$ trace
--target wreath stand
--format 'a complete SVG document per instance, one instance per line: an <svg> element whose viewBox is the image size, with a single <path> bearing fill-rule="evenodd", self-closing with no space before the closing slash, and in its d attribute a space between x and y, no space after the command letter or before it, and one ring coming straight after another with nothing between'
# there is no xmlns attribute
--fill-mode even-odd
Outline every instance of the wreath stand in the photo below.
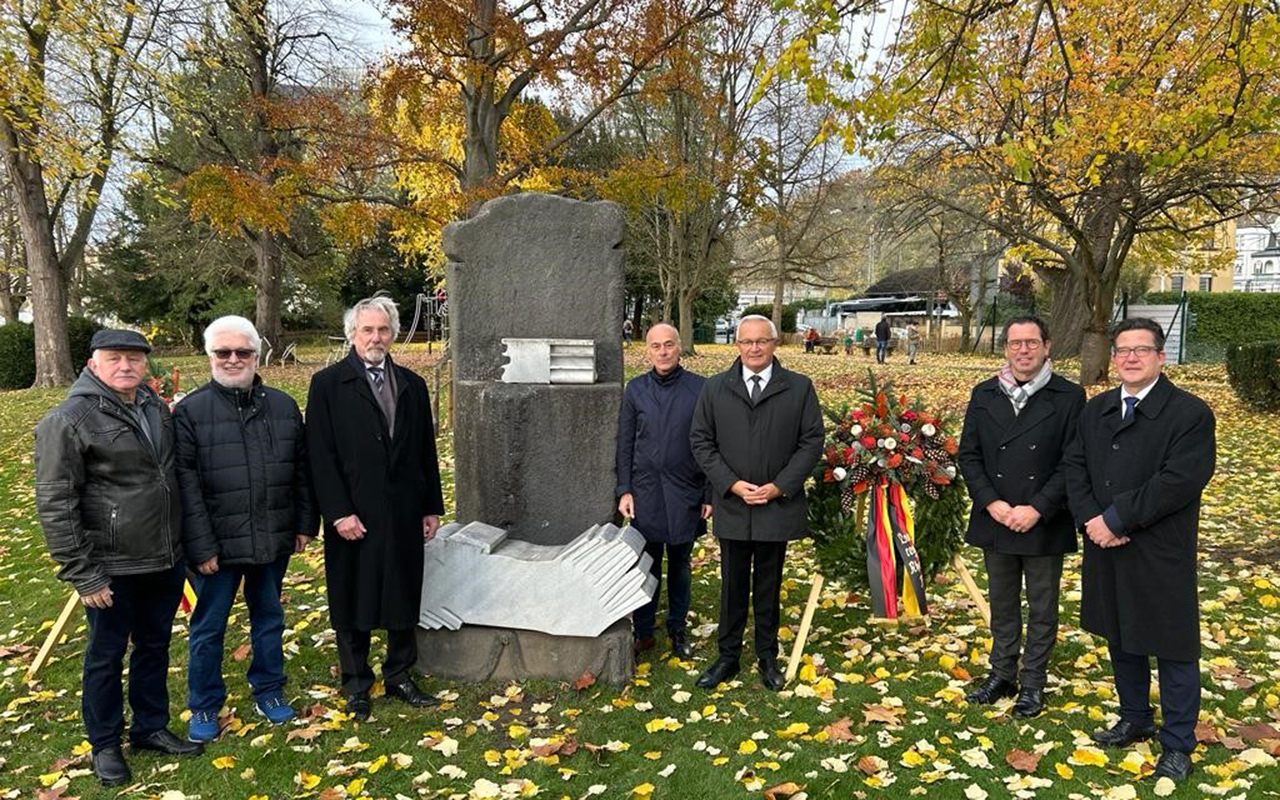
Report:
<svg viewBox="0 0 1280 800"><path fill-rule="evenodd" d="M824 582L824 575L815 572L806 606L802 615L800 627L792 648L785 677L788 684L797 676L806 642ZM986 626L990 629L991 622L990 607L959 552L953 555L951 564L966 592L977 608ZM855 508L854 531L863 531L868 495L864 493L858 496ZM873 624L896 627L903 622L929 624L929 616L898 619L872 619Z"/></svg>
<svg viewBox="0 0 1280 800"><path fill-rule="evenodd" d="M52 653L53 648L63 636L74 612L81 604L79 593L73 589L58 616L51 627L49 633L27 671L26 680L30 681L47 662ZM196 600L196 595L193 588L188 580L184 580L182 602L187 606L185 610L189 613L193 610Z"/></svg>

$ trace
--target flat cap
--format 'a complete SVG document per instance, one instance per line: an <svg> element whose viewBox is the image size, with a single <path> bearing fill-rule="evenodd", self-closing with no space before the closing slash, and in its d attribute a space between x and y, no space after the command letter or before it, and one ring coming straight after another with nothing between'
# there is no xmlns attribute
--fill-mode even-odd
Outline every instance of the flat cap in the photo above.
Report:
<svg viewBox="0 0 1280 800"><path fill-rule="evenodd" d="M150 353L152 348L144 336L135 331L120 329L104 329L95 333L91 340L91 350L135 350Z"/></svg>

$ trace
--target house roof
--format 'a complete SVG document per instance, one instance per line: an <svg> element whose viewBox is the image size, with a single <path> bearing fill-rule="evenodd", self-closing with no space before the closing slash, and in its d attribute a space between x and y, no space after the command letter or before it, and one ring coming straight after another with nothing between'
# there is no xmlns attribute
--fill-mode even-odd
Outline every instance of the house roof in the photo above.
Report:
<svg viewBox="0 0 1280 800"><path fill-rule="evenodd" d="M907 295L933 292L937 289L938 271L933 267L920 267L890 273L867 288L863 293L864 297Z"/></svg>

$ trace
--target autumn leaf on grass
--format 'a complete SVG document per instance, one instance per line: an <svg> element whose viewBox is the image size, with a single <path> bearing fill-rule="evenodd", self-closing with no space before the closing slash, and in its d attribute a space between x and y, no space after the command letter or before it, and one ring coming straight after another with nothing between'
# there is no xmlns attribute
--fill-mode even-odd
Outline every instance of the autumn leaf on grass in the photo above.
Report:
<svg viewBox="0 0 1280 800"><path fill-rule="evenodd" d="M1069 763L1078 766L1105 766L1109 760L1107 755L1101 751L1094 748L1084 747L1075 749L1068 760Z"/></svg>
<svg viewBox="0 0 1280 800"><path fill-rule="evenodd" d="M785 800L804 791L805 786L790 782L786 782L772 787L766 788L763 793L764 800Z"/></svg>
<svg viewBox="0 0 1280 800"><path fill-rule="evenodd" d="M647 732L652 733L660 731L675 731L683 727L680 722L671 717L664 718L655 718L646 723L645 728Z"/></svg>
<svg viewBox="0 0 1280 800"><path fill-rule="evenodd" d="M586 671L574 682L573 686L575 690L582 691L592 686L596 683L596 678L591 671Z"/></svg>
<svg viewBox="0 0 1280 800"><path fill-rule="evenodd" d="M223 770L232 768L236 766L236 759L232 756L227 755L214 759L211 763L216 769Z"/></svg>
<svg viewBox="0 0 1280 800"><path fill-rule="evenodd" d="M636 786L632 790L632 797L644 799L652 796L655 788L651 783L646 782Z"/></svg>
<svg viewBox="0 0 1280 800"><path fill-rule="evenodd" d="M869 776L877 774L884 770L888 765L884 759L874 755L867 755L860 758L856 765L860 771Z"/></svg>
<svg viewBox="0 0 1280 800"><path fill-rule="evenodd" d="M1006 761L1013 769L1030 774L1035 772L1042 754L1031 753L1018 749L1013 749L1006 756Z"/></svg>
<svg viewBox="0 0 1280 800"><path fill-rule="evenodd" d="M304 770L298 772L295 776L295 782L303 791L309 791L318 786L321 781L320 776L309 773Z"/></svg>
<svg viewBox="0 0 1280 800"><path fill-rule="evenodd" d="M823 729L830 741L838 742L851 741L856 739L856 735L851 731L851 726L852 722L850 718L846 717L824 727Z"/></svg>
<svg viewBox="0 0 1280 800"><path fill-rule="evenodd" d="M251 652L251 645L247 643L243 644L234 651L232 656L234 661L239 662L243 661L248 657Z"/></svg>
<svg viewBox="0 0 1280 800"><path fill-rule="evenodd" d="M1265 740L1269 740L1280 739L1280 731L1268 724L1263 723L1237 727L1234 734L1246 742L1255 743Z"/></svg>
<svg viewBox="0 0 1280 800"><path fill-rule="evenodd" d="M1200 721L1196 723L1195 732L1197 742L1208 744L1217 743L1221 741L1215 728L1211 723Z"/></svg>
<svg viewBox="0 0 1280 800"><path fill-rule="evenodd" d="M876 722L888 724L893 727L897 727L901 722L899 715L903 713L903 709L879 704L864 704L864 723L871 723Z"/></svg>

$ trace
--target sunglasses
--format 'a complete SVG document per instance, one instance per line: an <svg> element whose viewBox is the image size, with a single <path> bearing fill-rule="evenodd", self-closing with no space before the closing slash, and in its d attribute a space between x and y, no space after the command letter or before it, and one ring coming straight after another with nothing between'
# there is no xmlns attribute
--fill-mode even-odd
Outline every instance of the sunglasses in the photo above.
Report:
<svg viewBox="0 0 1280 800"><path fill-rule="evenodd" d="M217 359L223 361L228 360L233 353L238 359L246 361L256 355L255 351L251 349L216 349L211 352Z"/></svg>

